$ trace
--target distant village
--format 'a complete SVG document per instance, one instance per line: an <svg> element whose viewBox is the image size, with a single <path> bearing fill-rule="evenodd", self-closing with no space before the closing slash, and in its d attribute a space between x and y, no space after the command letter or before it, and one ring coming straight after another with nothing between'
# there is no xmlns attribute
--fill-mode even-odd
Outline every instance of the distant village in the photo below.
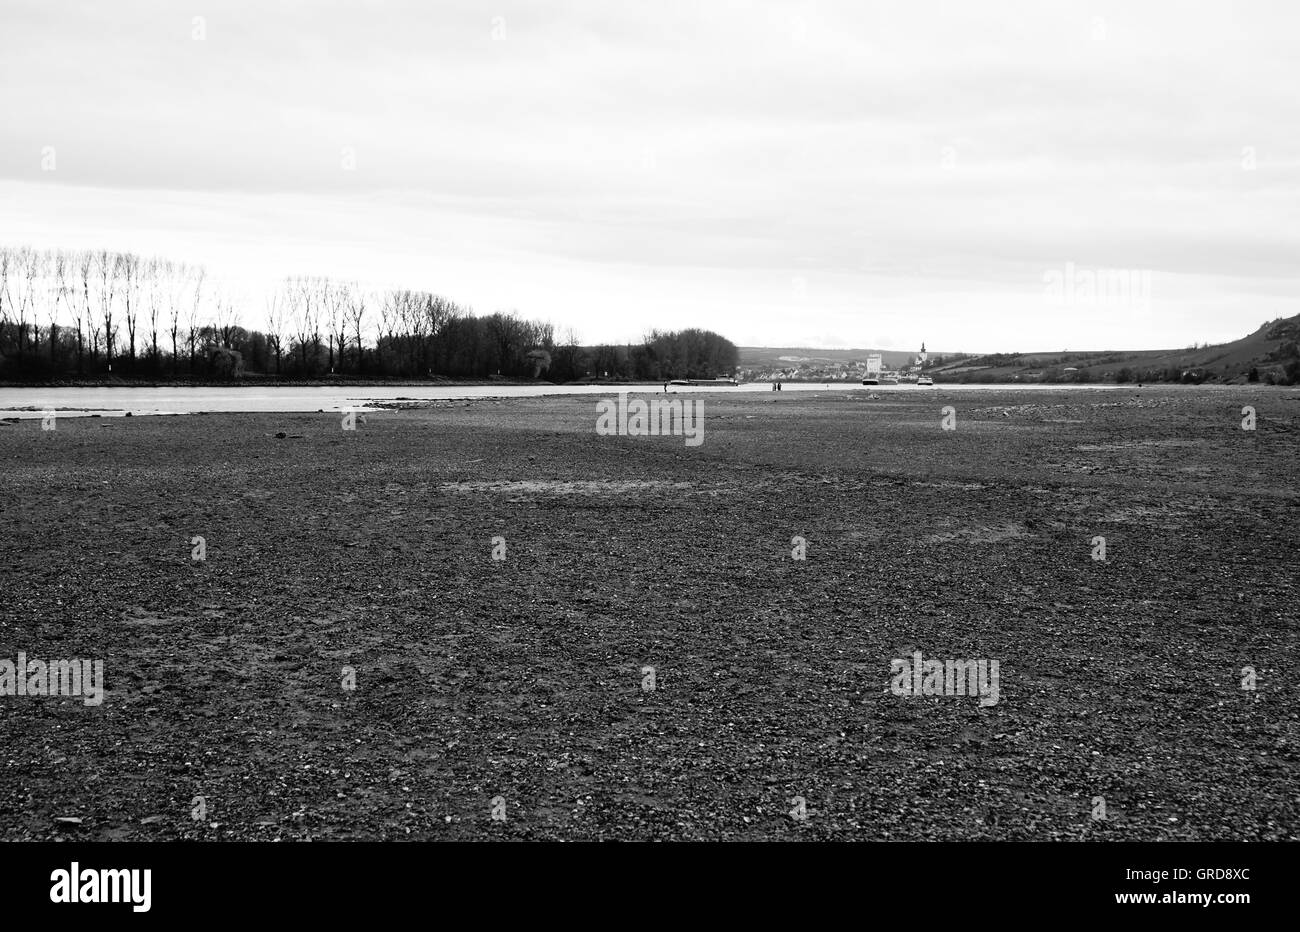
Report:
<svg viewBox="0 0 1300 932"><path fill-rule="evenodd" d="M737 370L737 377L740 381L753 382L778 381L813 382L851 382L860 383L867 374L868 368L866 356L859 360L839 361L811 359L786 361L783 366L742 367ZM882 367L878 375L882 382L896 381L900 382L915 381L923 370L927 372L945 364L945 357L935 357L928 360L924 366L911 366L900 368Z"/></svg>

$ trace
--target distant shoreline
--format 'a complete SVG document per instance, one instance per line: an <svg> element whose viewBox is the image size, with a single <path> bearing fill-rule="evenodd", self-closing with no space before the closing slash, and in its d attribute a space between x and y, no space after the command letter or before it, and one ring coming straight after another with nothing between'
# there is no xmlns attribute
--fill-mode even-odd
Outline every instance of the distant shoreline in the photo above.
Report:
<svg viewBox="0 0 1300 932"><path fill-rule="evenodd" d="M560 382L532 379L485 379L473 380L451 379L368 379L341 378L335 379L273 380L250 379L230 380L155 380L89 379L40 381L14 381L0 380L0 389L13 388L44 388L48 389L87 388L155 389L189 388L251 389L358 387L423 387L427 388L565 386L598 385L645 385L662 384L652 381L585 380Z"/></svg>

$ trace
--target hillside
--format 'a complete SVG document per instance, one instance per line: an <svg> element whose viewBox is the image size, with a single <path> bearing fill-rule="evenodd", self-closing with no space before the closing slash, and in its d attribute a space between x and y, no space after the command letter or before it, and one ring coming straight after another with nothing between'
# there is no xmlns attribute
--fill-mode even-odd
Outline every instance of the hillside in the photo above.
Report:
<svg viewBox="0 0 1300 932"><path fill-rule="evenodd" d="M1291 384L1300 382L1300 315L1266 323L1250 335L1229 343L1172 350L1132 351L1115 350L1072 353L995 354L951 359L933 370L934 376L945 381L1122 381L1243 382L1253 380Z"/></svg>
<svg viewBox="0 0 1300 932"><path fill-rule="evenodd" d="M1146 382L1217 382L1236 383L1256 380L1275 384L1300 384L1300 315L1268 322L1241 339L1227 343L1178 349L1141 351L1117 350L976 355L931 351L925 370L939 382L1005 382L1028 381L1063 382L1141 381ZM741 347L740 366L760 379L765 372L798 370L814 378L858 378L868 355L879 351L886 369L905 367L914 362L916 351L904 352L861 349L841 350Z"/></svg>

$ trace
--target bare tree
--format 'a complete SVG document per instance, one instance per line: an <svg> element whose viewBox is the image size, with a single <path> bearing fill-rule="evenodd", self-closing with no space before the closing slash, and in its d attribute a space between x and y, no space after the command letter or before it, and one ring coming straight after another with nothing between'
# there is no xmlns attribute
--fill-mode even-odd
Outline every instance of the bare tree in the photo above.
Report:
<svg viewBox="0 0 1300 932"><path fill-rule="evenodd" d="M0 249L0 347L4 342L4 333L7 325L17 331L17 317L15 311L15 295L21 287L20 279L21 275L20 262L21 250Z"/></svg>
<svg viewBox="0 0 1300 932"><path fill-rule="evenodd" d="M357 283L354 283L350 290L347 317L353 328L357 356L356 371L361 374L363 367L364 351L362 333L367 301L366 296Z"/></svg>
<svg viewBox="0 0 1300 932"><path fill-rule="evenodd" d="M586 371L579 371L580 349L580 341L577 331L569 326L561 337L561 343L556 349L554 354L557 366L566 378L576 378L583 375Z"/></svg>
<svg viewBox="0 0 1300 932"><path fill-rule="evenodd" d="M13 308L17 327L17 354L20 367L23 361L28 327L28 310L34 311L35 299L35 283L41 262L41 255L32 249L25 247L19 251L18 260L19 284L21 289Z"/></svg>
<svg viewBox="0 0 1300 932"><path fill-rule="evenodd" d="M410 365L417 375L429 375L428 354L429 319L426 304L426 295L405 290L402 294L402 320L406 333Z"/></svg>
<svg viewBox="0 0 1300 932"><path fill-rule="evenodd" d="M8 313L6 309L9 303L9 282L11 263L11 251L6 248L0 248L0 345L3 345L4 333L8 320Z"/></svg>
<svg viewBox="0 0 1300 932"><path fill-rule="evenodd" d="M167 271L167 289L169 305L169 331L171 343L172 362L171 366L173 379L177 376L178 356L178 335L180 330L181 310L186 301L190 269L183 265L169 263Z"/></svg>
<svg viewBox="0 0 1300 932"><path fill-rule="evenodd" d="M195 361L195 347L199 332L199 319L205 275L205 271L200 267L194 271L192 279L192 299L188 304L188 326L189 370L192 377Z"/></svg>
<svg viewBox="0 0 1300 932"><path fill-rule="evenodd" d="M117 256L102 249L96 256L96 268L98 276L98 295L100 303L100 313L103 324L103 332L106 348L106 361L110 372L112 367L114 342L116 330L113 318L113 304L117 283Z"/></svg>
<svg viewBox="0 0 1300 932"><path fill-rule="evenodd" d="M307 286L313 296L312 307L309 320L313 351L313 360L319 360L321 339L320 328L326 289L328 285L328 280L321 278L307 279Z"/></svg>
<svg viewBox="0 0 1300 932"><path fill-rule="evenodd" d="M486 326L496 352L497 371L500 375L503 368L510 368L516 355L520 350L522 324L515 311L507 313L497 312L485 319Z"/></svg>
<svg viewBox="0 0 1300 932"><path fill-rule="evenodd" d="M275 355L277 377L281 375L282 346L285 323L286 306L290 303L287 293L288 284L287 280L282 286L269 292L266 297L267 339L271 346Z"/></svg>
<svg viewBox="0 0 1300 932"><path fill-rule="evenodd" d="M84 252L78 258L77 265L78 279L81 283L82 301L75 305L75 323L77 328L78 350L78 374L84 374L84 362L85 328L88 322L93 319L93 313L90 295L90 282L94 261L91 252Z"/></svg>
<svg viewBox="0 0 1300 932"><path fill-rule="evenodd" d="M159 368L158 329L159 312L165 300L164 290L166 285L165 277L170 272L170 263L155 257L149 261L145 267L145 272L147 279L147 295L149 318L150 367L152 372L156 374Z"/></svg>
<svg viewBox="0 0 1300 932"><path fill-rule="evenodd" d="M136 342L137 317L139 310L140 273L141 263L138 257L132 254L120 254L117 258L118 273L121 293L124 301L124 315L128 337L128 357L131 371L135 371L136 354L135 350Z"/></svg>
<svg viewBox="0 0 1300 932"><path fill-rule="evenodd" d="M238 318L238 305L228 289L219 289L214 292L214 322L216 334L220 336L221 345L228 349L233 349L236 333L239 329Z"/></svg>
<svg viewBox="0 0 1300 932"><path fill-rule="evenodd" d="M57 370L60 321L60 308L67 300L66 271L67 257L63 251L55 251L49 255L46 278L47 292L47 333L48 351L52 370Z"/></svg>
<svg viewBox="0 0 1300 932"><path fill-rule="evenodd" d="M294 301L293 318L296 340L298 345L302 375L310 374L308 350L315 335L313 362L319 353L319 341L317 317L317 285L314 279L300 277L289 282L289 291Z"/></svg>
<svg viewBox="0 0 1300 932"><path fill-rule="evenodd" d="M341 373L344 368L344 353L346 341L346 329L349 310L352 300L352 286L347 283L327 283L327 301L329 320L330 337L337 348L338 356L338 368Z"/></svg>
<svg viewBox="0 0 1300 932"><path fill-rule="evenodd" d="M376 348L376 358L381 372L386 370L383 355L384 349L389 353L396 353L396 331L401 319L401 300L400 293L395 291L386 291L381 296L379 306L379 337Z"/></svg>
<svg viewBox="0 0 1300 932"><path fill-rule="evenodd" d="M49 255L41 251L31 250L29 271L26 276L27 309L30 314L30 348L32 357L39 357L41 353L41 317L42 305L47 297L46 290L46 276L45 271Z"/></svg>
<svg viewBox="0 0 1300 932"><path fill-rule="evenodd" d="M340 331L342 324L342 309L343 305L342 286L332 282L328 278L320 280L319 289L321 316L324 321L328 346L328 371L333 374L335 366L334 348L335 344L335 335ZM340 348L339 366L342 367L342 353Z"/></svg>
<svg viewBox="0 0 1300 932"><path fill-rule="evenodd" d="M426 335L422 341L422 366L427 371L437 364L437 353L442 341L443 332L449 322L459 315L459 310L454 303L440 296L425 294L422 298L422 312L425 319L425 327Z"/></svg>

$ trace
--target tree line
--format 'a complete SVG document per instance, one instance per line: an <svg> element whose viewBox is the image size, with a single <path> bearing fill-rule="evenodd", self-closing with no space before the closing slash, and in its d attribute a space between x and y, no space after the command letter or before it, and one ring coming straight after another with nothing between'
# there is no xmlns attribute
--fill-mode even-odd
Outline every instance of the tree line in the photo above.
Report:
<svg viewBox="0 0 1300 932"><path fill-rule="evenodd" d="M583 379L648 380L716 377L733 373L738 361L738 348L715 333L694 328L673 333L653 331L639 344L582 346L572 329L557 339L552 324L501 311L485 316L440 295L408 289L375 290L325 277L289 277L265 295L262 307L252 310L199 266L105 250L75 252L0 247L0 379L34 381L83 378L234 380L247 377L293 380L335 377L363 378L542 379L558 383Z"/></svg>

